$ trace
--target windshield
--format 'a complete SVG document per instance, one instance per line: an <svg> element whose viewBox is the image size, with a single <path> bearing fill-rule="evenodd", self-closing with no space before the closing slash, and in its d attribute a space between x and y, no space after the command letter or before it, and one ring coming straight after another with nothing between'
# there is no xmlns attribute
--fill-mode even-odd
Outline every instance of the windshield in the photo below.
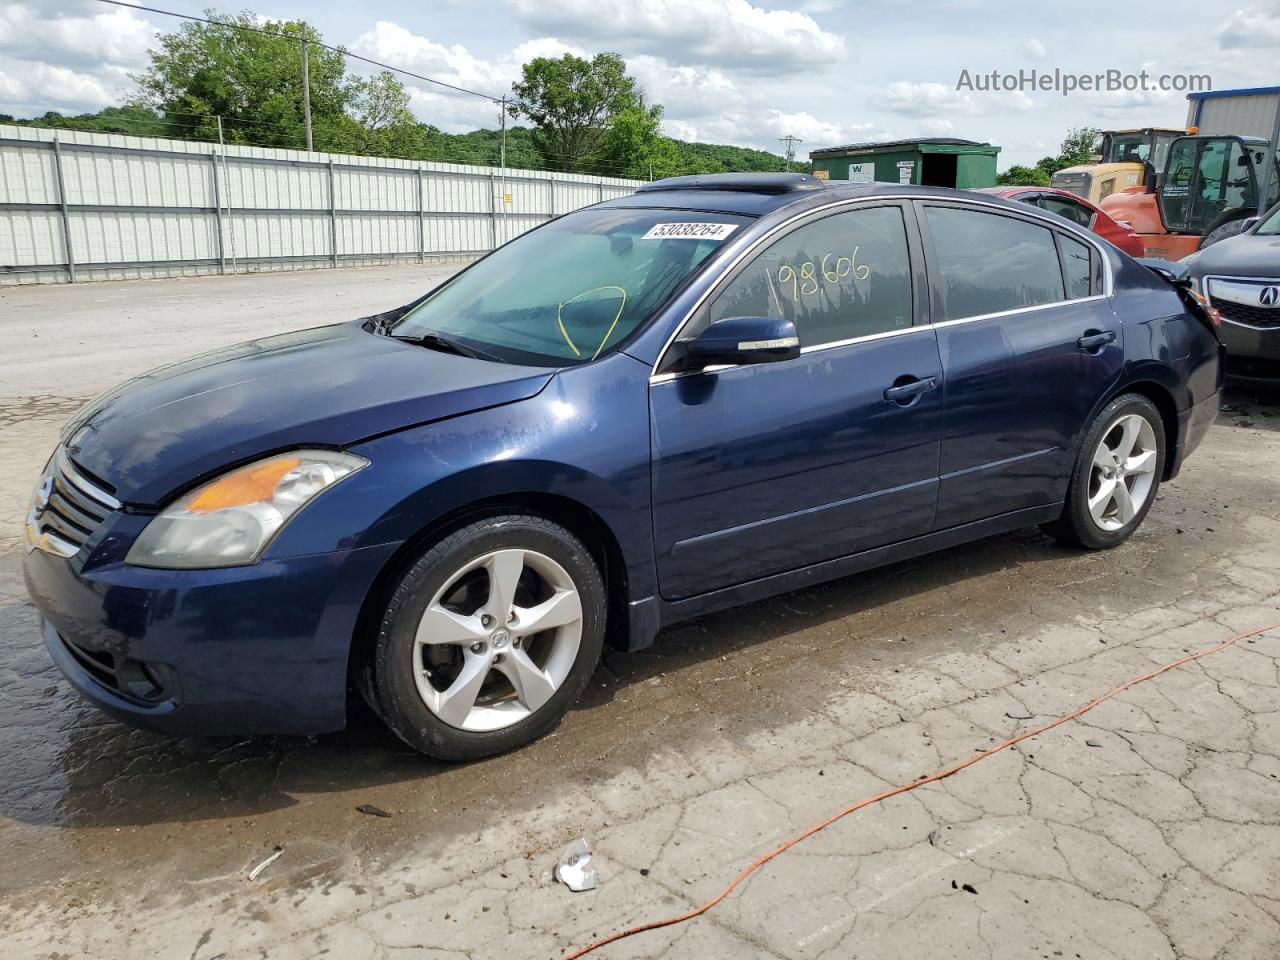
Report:
<svg viewBox="0 0 1280 960"><path fill-rule="evenodd" d="M1280 204L1273 208L1260 225L1255 232L1262 235L1280 235Z"/></svg>
<svg viewBox="0 0 1280 960"><path fill-rule="evenodd" d="M1120 163L1142 163L1148 159L1150 148L1150 138L1141 134L1124 135L1116 135L1113 140L1110 161Z"/></svg>
<svg viewBox="0 0 1280 960"><path fill-rule="evenodd" d="M454 278L405 315L390 331L393 336L411 339L438 336L461 344L481 356L516 363L562 366L589 362L611 349L650 318L719 245L750 219L702 212L613 208L576 211L519 237Z"/></svg>

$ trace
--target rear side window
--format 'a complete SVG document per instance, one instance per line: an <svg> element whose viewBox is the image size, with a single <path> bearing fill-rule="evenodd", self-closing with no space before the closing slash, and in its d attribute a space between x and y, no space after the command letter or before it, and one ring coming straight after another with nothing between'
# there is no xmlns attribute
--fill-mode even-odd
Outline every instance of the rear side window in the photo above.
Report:
<svg viewBox="0 0 1280 960"><path fill-rule="evenodd" d="M1063 276L1052 232L1046 228L1007 216L962 209L925 205L924 212L932 240L946 319L959 319L1064 301L1065 295Z"/></svg>
<svg viewBox="0 0 1280 960"><path fill-rule="evenodd" d="M1058 237L1062 258L1062 266L1068 299L1079 299L1091 295L1091 279L1092 275L1091 250L1086 244L1060 233Z"/></svg>
<svg viewBox="0 0 1280 960"><path fill-rule="evenodd" d="M1066 198L1045 195L1042 199L1043 208L1048 211L1064 217L1082 227L1089 228L1093 218L1093 211L1081 204Z"/></svg>
<svg viewBox="0 0 1280 960"><path fill-rule="evenodd" d="M709 320L743 316L780 316L794 321L804 347L820 345L893 331L913 324L910 263L902 209L894 205L833 214L795 229L759 253L712 303Z"/></svg>

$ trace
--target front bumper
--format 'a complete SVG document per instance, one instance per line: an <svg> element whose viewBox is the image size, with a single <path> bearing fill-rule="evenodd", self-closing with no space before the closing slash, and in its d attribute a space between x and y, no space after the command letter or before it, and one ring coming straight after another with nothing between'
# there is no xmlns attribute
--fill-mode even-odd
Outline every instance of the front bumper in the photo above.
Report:
<svg viewBox="0 0 1280 960"><path fill-rule="evenodd" d="M117 718L168 732L188 735L311 734L343 728L346 721L347 663L359 611L377 575L398 545L385 544L327 554L268 560L249 566L211 570L155 570L115 562L86 571L76 558L65 559L34 548L25 555L24 572L27 590L42 618L44 640L56 664L81 694Z"/></svg>
<svg viewBox="0 0 1280 960"><path fill-rule="evenodd" d="M1280 326L1272 327L1260 327L1237 323L1224 318L1220 330L1220 334L1229 358L1237 358L1280 362Z"/></svg>

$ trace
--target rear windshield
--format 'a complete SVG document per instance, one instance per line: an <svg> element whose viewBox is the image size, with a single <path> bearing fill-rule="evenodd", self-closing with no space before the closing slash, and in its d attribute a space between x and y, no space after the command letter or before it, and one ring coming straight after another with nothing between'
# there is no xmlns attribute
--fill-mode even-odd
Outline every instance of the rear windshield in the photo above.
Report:
<svg viewBox="0 0 1280 960"><path fill-rule="evenodd" d="M395 337L414 338L435 334L463 344L484 356L508 362L559 366L586 363L614 348L640 325L644 324L723 242L750 220L745 217L684 211L608 208L577 211L521 236L455 277L399 320L390 331Z"/></svg>

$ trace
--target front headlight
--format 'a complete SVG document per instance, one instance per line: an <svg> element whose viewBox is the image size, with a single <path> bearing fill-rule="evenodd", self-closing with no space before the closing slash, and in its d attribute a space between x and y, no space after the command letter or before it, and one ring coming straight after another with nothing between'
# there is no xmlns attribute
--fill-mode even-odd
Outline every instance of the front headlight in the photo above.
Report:
<svg viewBox="0 0 1280 960"><path fill-rule="evenodd" d="M129 551L126 562L134 565L165 568L205 568L241 565L255 562L277 532L307 503L344 478L368 465L369 461L356 455L326 450L300 450L263 459L230 472L186 494L152 519Z"/></svg>

